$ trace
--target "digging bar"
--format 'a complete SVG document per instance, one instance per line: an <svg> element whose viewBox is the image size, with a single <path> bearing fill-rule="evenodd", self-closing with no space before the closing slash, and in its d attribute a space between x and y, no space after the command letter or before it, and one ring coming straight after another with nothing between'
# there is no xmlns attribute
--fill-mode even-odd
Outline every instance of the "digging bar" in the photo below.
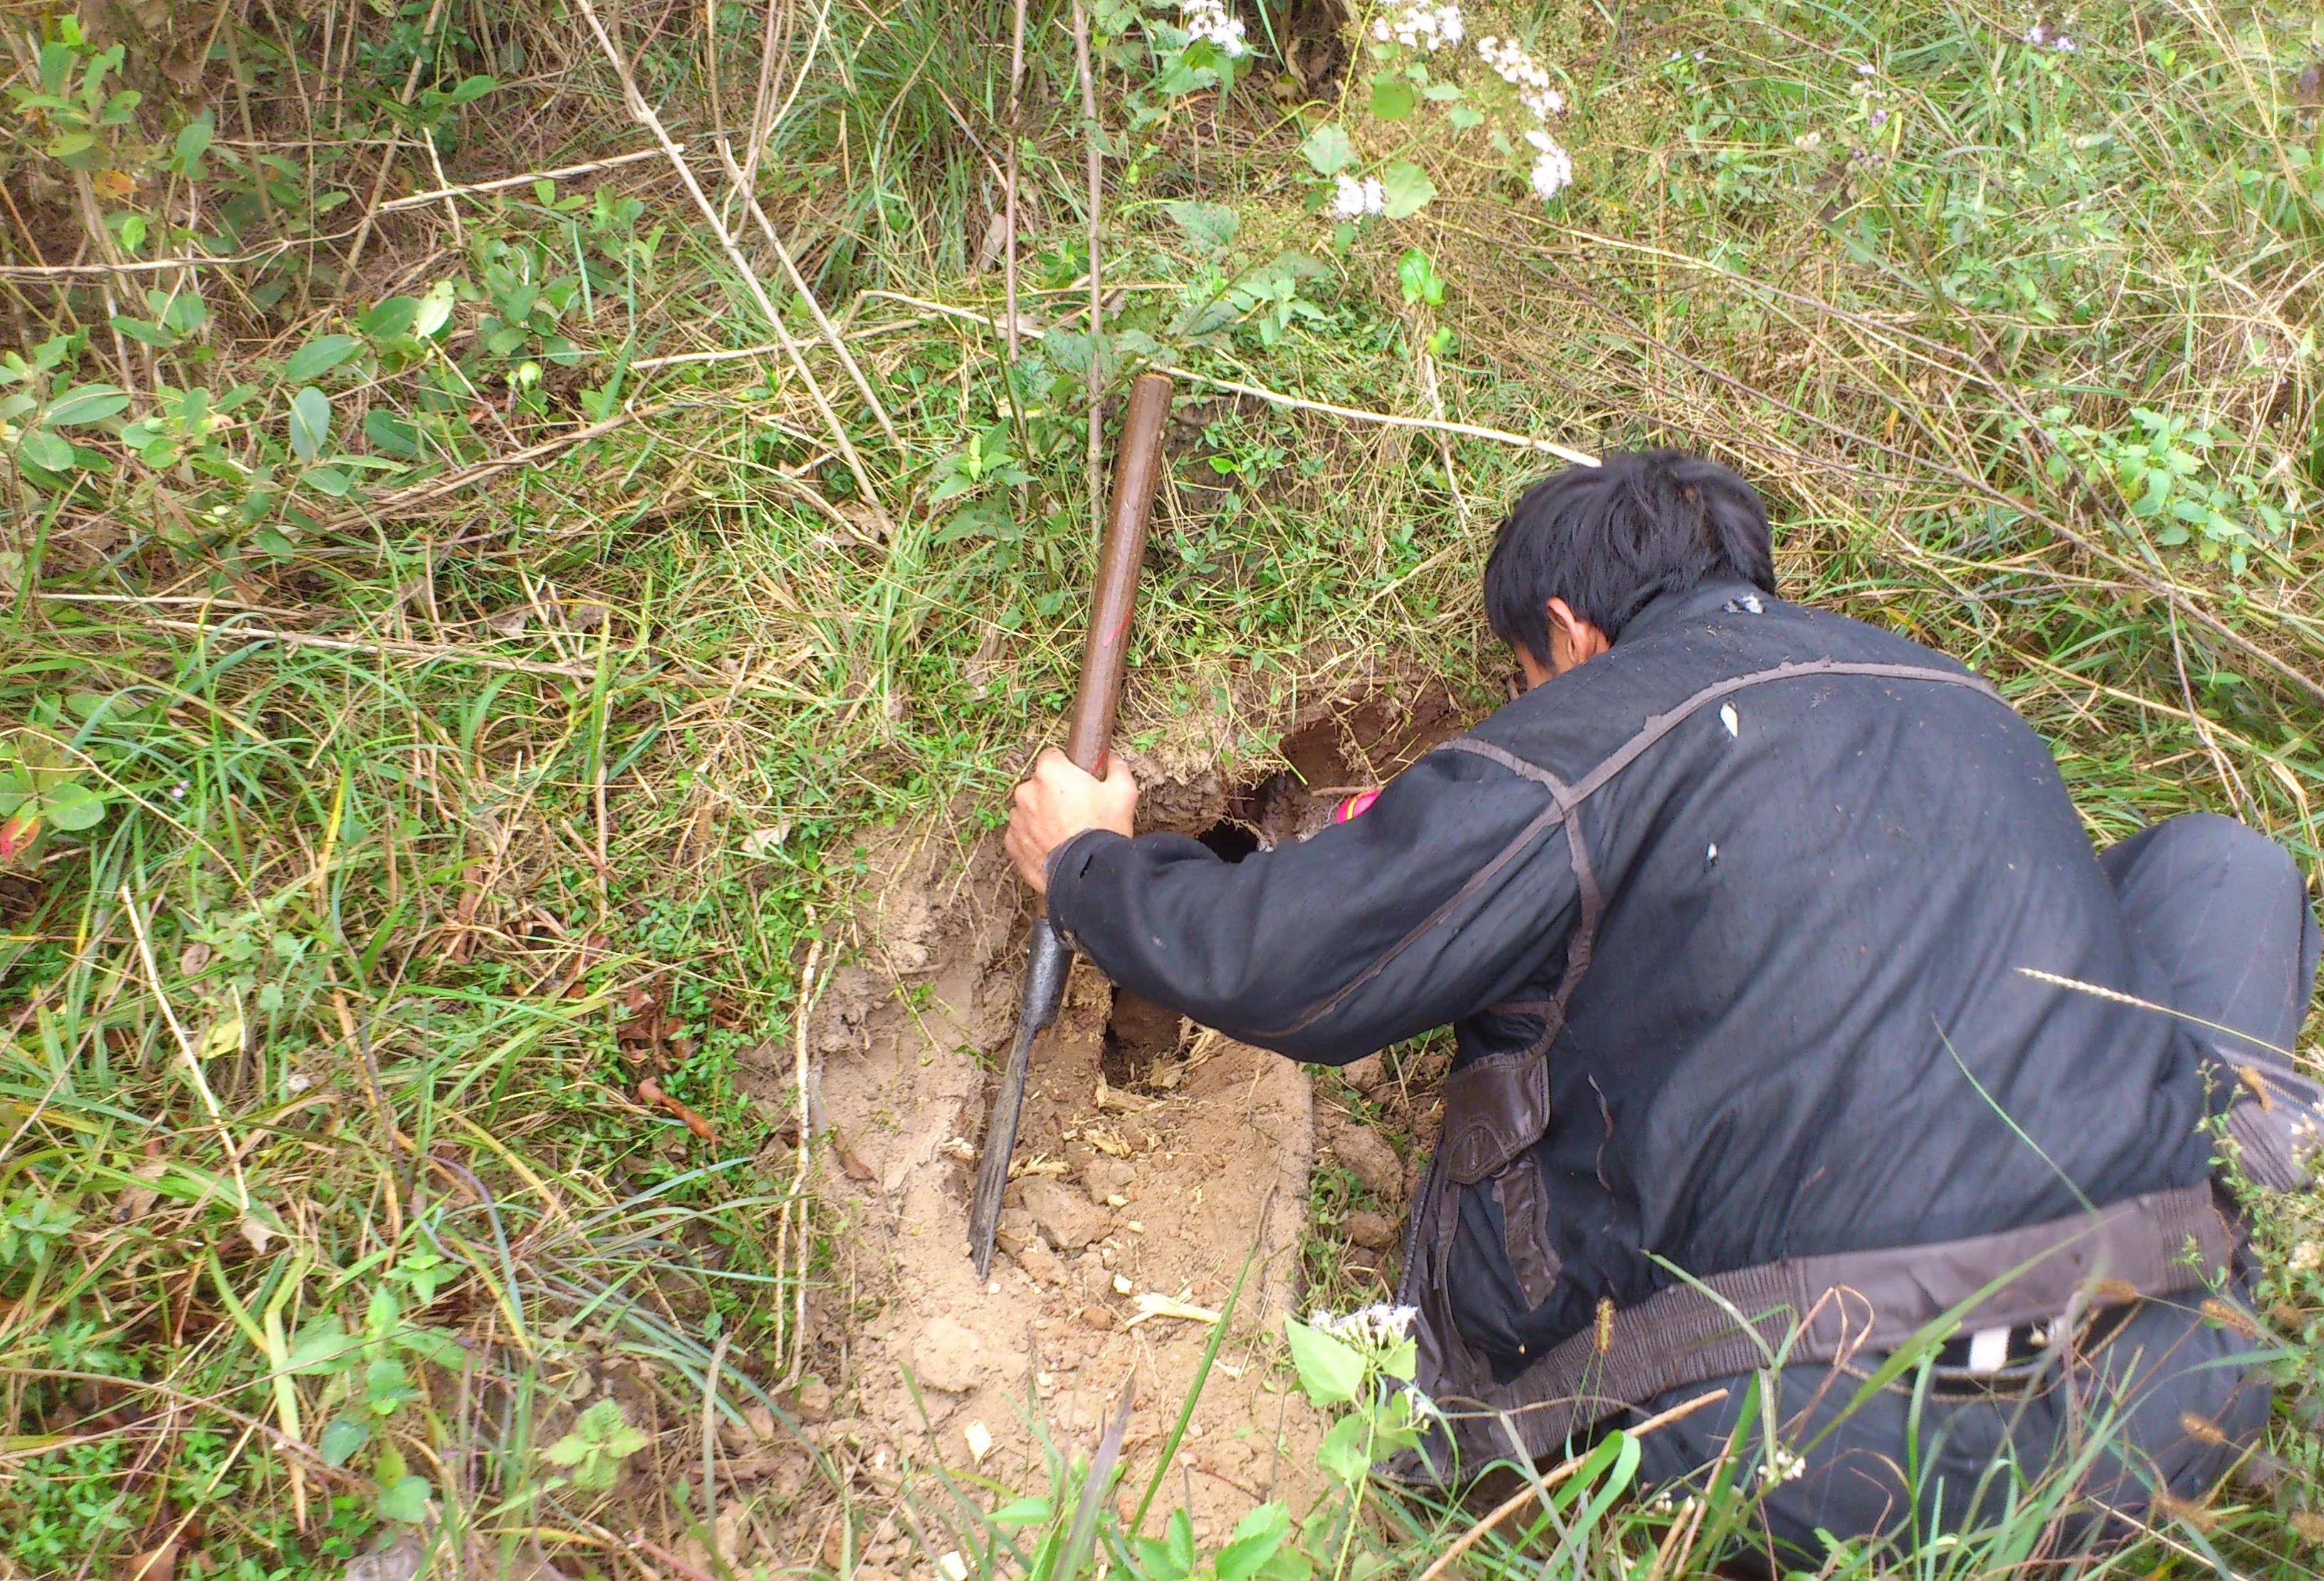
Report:
<svg viewBox="0 0 2324 1581"><path fill-rule="evenodd" d="M1110 521L1101 551L1065 752L1074 764L1091 774L1102 774L1114 726L1141 562L1160 462L1161 441L1172 394L1171 381L1150 372L1138 376L1130 392L1112 478ZM1016 1032L986 1128L969 1219L969 1248L979 1279L987 1278L1035 1041L1058 1013L1071 964L1072 950L1044 915L1035 920L1029 942Z"/></svg>

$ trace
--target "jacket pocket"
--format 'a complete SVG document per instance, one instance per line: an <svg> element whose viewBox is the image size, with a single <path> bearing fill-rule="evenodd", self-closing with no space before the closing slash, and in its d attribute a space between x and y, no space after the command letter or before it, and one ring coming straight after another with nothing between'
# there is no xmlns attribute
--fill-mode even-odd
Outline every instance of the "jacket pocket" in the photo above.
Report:
<svg viewBox="0 0 2324 1581"><path fill-rule="evenodd" d="M1453 1072L1448 1078L1442 1156L1449 1180L1459 1188L1489 1195L1503 1220L1503 1251L1527 1308L1537 1308L1551 1298L1563 1267L1550 1240L1545 1194L1530 1151L1546 1131L1551 1115L1548 1072L1540 1050L1528 1049L1485 1056Z"/></svg>

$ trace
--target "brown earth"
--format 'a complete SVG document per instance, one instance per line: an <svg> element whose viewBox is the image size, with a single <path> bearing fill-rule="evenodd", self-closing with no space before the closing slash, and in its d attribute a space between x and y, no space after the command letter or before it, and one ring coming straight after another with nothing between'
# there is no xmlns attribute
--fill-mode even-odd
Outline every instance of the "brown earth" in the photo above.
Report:
<svg viewBox="0 0 2324 1581"><path fill-rule="evenodd" d="M824 1339L831 1420L811 1430L883 1475L935 1461L1025 1493L1050 1490L1046 1448L1088 1456L1128 1386L1135 1394L1124 1450L1134 1499L1176 1421L1229 1294L1244 1281L1231 1324L1159 1504L1188 1506L1199 1536L1214 1542L1257 1501L1283 1498L1298 1512L1320 1491L1312 1456L1323 1425L1280 1361L1281 1318L1296 1308L1318 1140L1318 1105L1305 1068L1201 1028L1112 987L1086 962L1076 964L1057 1022L1038 1042L991 1279L979 1283L967 1255L966 1208L995 1071L1012 1031L1029 902L991 834L973 838L927 823L869 830L860 837L856 962L833 974L811 1022L822 1132L840 1169L824 1171L845 1299L823 1306L849 1332ZM1417 706L1362 698L1301 709L1277 760L1294 765L1236 787L1216 772L1170 779L1155 756L1130 758L1145 784L1139 824L1200 834L1228 855L1313 832L1341 790L1377 782L1460 724L1452 698L1439 686L1403 690ZM1331 1105L1320 1117L1333 1156L1369 1179L1392 1210L1406 1185L1394 1150ZM1390 1225L1363 1220L1360 1240L1386 1246Z"/></svg>

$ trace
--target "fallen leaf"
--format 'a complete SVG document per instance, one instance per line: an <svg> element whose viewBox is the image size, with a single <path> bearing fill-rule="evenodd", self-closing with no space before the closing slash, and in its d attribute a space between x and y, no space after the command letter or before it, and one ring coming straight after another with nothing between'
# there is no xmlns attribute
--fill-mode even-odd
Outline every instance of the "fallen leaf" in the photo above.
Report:
<svg viewBox="0 0 2324 1581"><path fill-rule="evenodd" d="M1133 1327L1155 1318L1167 1318L1206 1324L1217 1324L1222 1318L1218 1311L1157 1292L1144 1292L1138 1297L1136 1313L1125 1321L1124 1327Z"/></svg>
<svg viewBox="0 0 2324 1581"><path fill-rule="evenodd" d="M145 1552L116 1559L114 1563L115 1581L173 1581L176 1572L180 1544L174 1539Z"/></svg>
<svg viewBox="0 0 2324 1581"><path fill-rule="evenodd" d="M877 1172L862 1160L838 1133L834 1132L831 1138L833 1150L848 1179L862 1183L871 1183L878 1179Z"/></svg>
<svg viewBox="0 0 2324 1581"><path fill-rule="evenodd" d="M13 860L23 853L31 846L40 831L40 819L37 814L20 814L0 823L0 860Z"/></svg>
<svg viewBox="0 0 2324 1581"><path fill-rule="evenodd" d="M680 1101L664 1092L653 1077L648 1077L640 1082L638 1091L641 1101L662 1108L684 1123L688 1130L703 1141L715 1142L716 1139L715 1128L706 1118Z"/></svg>

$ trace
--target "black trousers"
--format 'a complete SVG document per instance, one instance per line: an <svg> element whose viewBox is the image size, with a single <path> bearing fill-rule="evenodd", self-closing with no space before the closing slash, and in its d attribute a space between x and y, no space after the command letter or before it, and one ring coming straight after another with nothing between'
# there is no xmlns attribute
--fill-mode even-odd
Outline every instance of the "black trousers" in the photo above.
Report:
<svg viewBox="0 0 2324 1581"><path fill-rule="evenodd" d="M1904 1375L1849 1409L1876 1357L1724 1380L1726 1398L1644 1438L1641 1485L1684 1485L1734 1442L1760 1488L1767 1534L1785 1563L1818 1563L1826 1549L1819 1530L1849 1541L1886 1537L1905 1545L1993 1524L2036 1487L2070 1487L2078 1497L2060 1535L2069 1543L2089 1540L2162 1491L2187 1498L2218 1480L2260 1432L2268 1415L2267 1345L2189 1299L2145 1301L2106 1316L2088 1330L2071 1366L2042 1361L1991 1377L1931 1368ZM2280 1062L2303 1022L2318 968L2319 932L2301 872L2282 848L2231 818L2191 814L2162 822L2100 854L2135 939L2162 969L2178 1011L2248 1035L2202 1033L2235 1062ZM1638 1408L1634 1421L1723 1385L1683 1389ZM1736 1440L1749 1391L1761 1391L1756 1421ZM1784 1452L1769 1465L1770 1421Z"/></svg>

